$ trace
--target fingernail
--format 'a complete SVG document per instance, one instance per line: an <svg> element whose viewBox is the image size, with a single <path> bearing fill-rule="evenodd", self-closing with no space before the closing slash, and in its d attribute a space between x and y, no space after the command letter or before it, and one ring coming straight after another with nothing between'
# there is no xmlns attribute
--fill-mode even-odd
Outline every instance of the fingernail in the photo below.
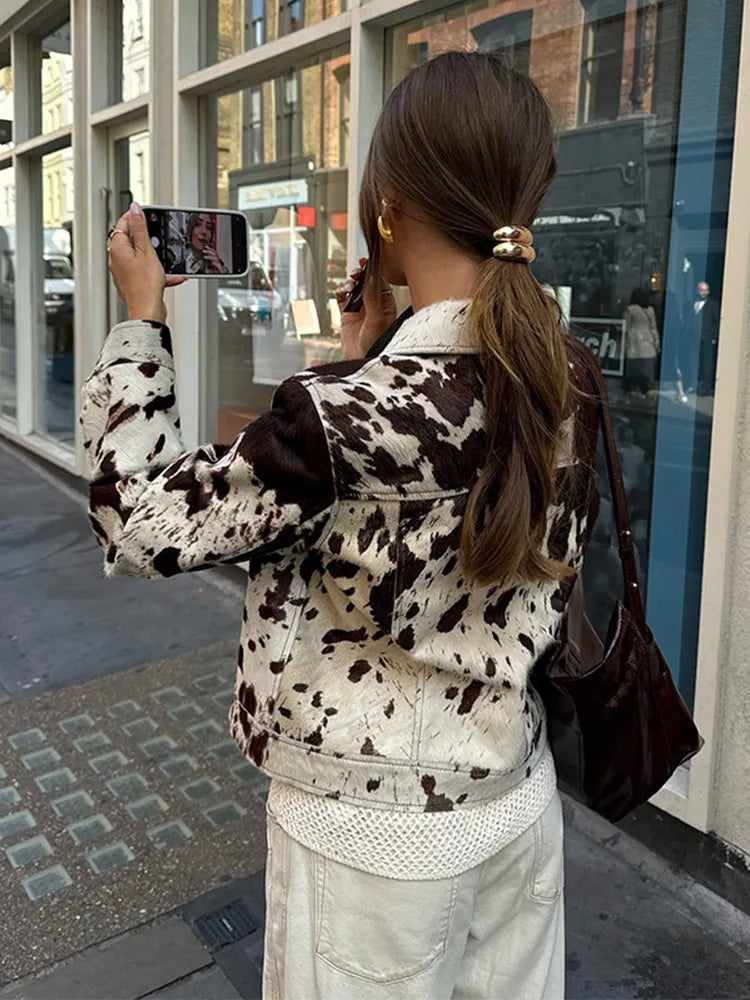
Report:
<svg viewBox="0 0 750 1000"><path fill-rule="evenodd" d="M130 206L130 213L136 216L142 216L143 212L140 206L136 202L132 202Z"/></svg>
<svg viewBox="0 0 750 1000"><path fill-rule="evenodd" d="M342 287L344 292L350 292L353 290L354 286L354 282L350 281L346 281Z"/></svg>

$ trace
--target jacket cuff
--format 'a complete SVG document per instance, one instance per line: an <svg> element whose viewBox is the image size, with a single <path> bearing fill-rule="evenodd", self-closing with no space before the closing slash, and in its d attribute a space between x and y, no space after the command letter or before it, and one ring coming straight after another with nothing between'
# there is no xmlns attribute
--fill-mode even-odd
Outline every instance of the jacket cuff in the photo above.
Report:
<svg viewBox="0 0 750 1000"><path fill-rule="evenodd" d="M171 335L168 326L154 321L126 321L114 326L107 337L96 367L98 370L114 364L147 362L174 369Z"/></svg>

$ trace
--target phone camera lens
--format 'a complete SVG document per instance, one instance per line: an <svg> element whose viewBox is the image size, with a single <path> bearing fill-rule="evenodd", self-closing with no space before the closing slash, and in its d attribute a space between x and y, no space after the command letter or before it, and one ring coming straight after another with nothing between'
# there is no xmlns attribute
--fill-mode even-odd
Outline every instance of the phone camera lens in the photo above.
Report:
<svg viewBox="0 0 750 1000"><path fill-rule="evenodd" d="M151 243L154 248L154 249L158 249L160 242L159 238L156 236L152 236L151 239Z"/></svg>

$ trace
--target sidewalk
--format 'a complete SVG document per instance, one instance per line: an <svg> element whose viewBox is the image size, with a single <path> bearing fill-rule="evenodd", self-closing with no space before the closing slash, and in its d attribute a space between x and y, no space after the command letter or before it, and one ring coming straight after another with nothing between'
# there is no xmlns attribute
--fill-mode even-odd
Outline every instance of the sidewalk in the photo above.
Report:
<svg viewBox="0 0 750 1000"><path fill-rule="evenodd" d="M0 939L0 998L139 998L223 1000L259 997L262 956L265 780L243 761L228 737L226 722L242 603L240 587L210 573L157 583L102 579L99 553L87 528L84 498L72 487L0 443L0 893L4 909ZM576 805L566 801L568 1000L619 998L750 998L750 917L651 853L628 835Z"/></svg>

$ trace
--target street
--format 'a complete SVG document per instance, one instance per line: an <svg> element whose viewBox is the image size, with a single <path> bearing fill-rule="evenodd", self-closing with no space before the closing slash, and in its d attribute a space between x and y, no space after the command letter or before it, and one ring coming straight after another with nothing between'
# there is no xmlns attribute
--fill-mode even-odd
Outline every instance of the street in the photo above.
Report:
<svg viewBox="0 0 750 1000"><path fill-rule="evenodd" d="M259 997L263 922L264 808L267 784L229 740L226 718L232 691L236 643L242 611L242 581L214 572L157 582L103 579L100 554L87 525L84 493L74 483L0 441L0 890L5 908L0 967L0 997L203 998ZM569 1000L616 998L750 998L750 917L602 819L566 799L567 989Z"/></svg>

